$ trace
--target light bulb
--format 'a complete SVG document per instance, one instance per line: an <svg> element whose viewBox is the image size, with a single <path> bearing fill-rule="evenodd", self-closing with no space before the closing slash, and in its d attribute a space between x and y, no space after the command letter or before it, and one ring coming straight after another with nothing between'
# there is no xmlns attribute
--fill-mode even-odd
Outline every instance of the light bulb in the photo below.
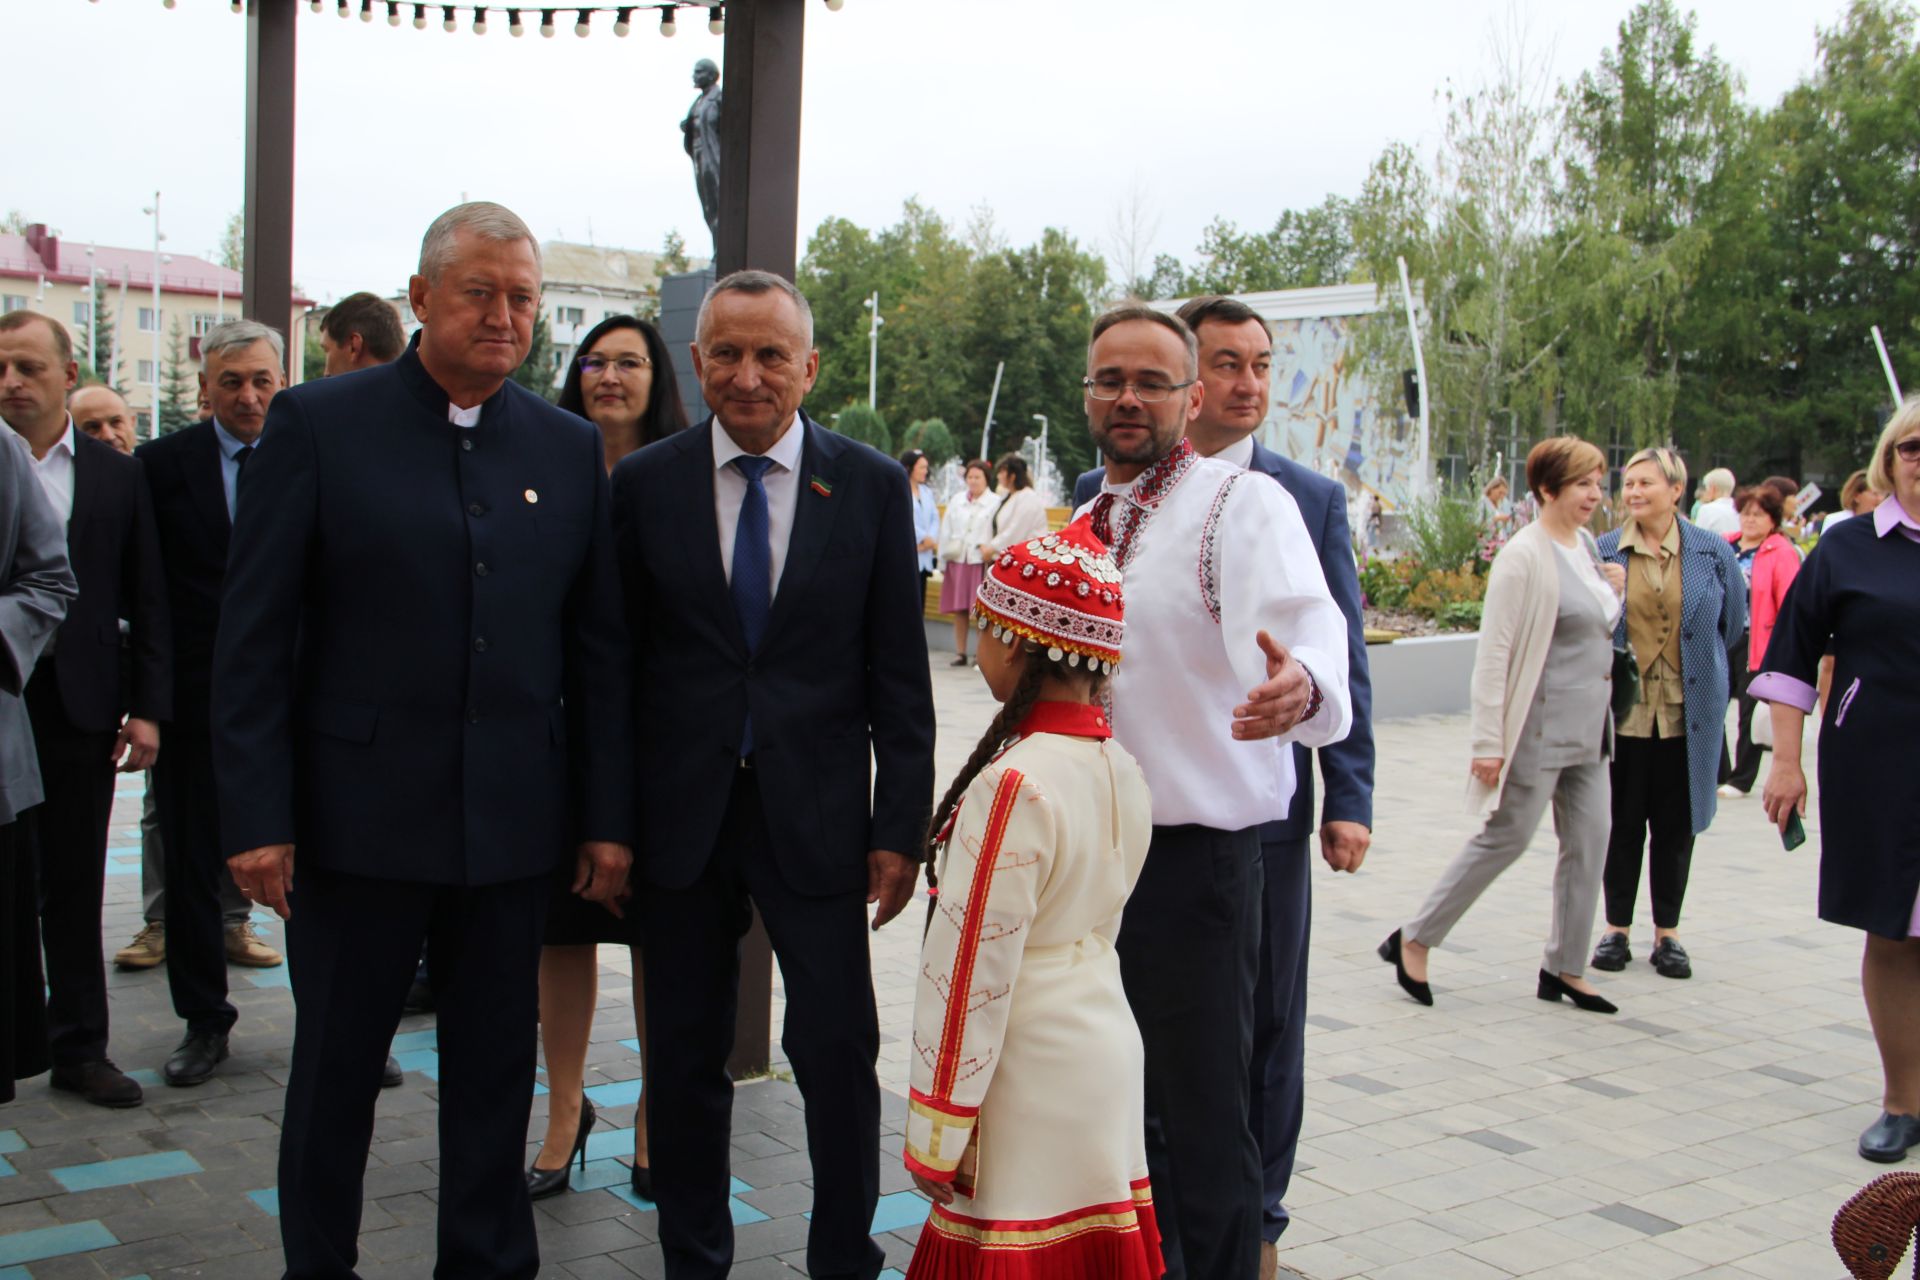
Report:
<svg viewBox="0 0 1920 1280"><path fill-rule="evenodd" d="M576 36L584 38L590 34L590 20L591 10L582 9L577 12L577 20L574 30Z"/></svg>
<svg viewBox="0 0 1920 1280"><path fill-rule="evenodd" d="M541 23L539 28L541 36L545 38L552 38L555 34L555 28L552 10L543 10Z"/></svg>
<svg viewBox="0 0 1920 1280"><path fill-rule="evenodd" d="M389 26L398 27L401 21L397 4L392 0L388 0L387 9L387 19Z"/></svg>
<svg viewBox="0 0 1920 1280"><path fill-rule="evenodd" d="M310 7L311 12L318 15L322 10L323 5L322 0L311 0Z"/></svg>
<svg viewBox="0 0 1920 1280"><path fill-rule="evenodd" d="M487 24L487 10L481 6L476 6L474 10L474 21L472 27L473 35L485 35L488 29Z"/></svg>
<svg viewBox="0 0 1920 1280"><path fill-rule="evenodd" d="M362 23L370 23L372 20L372 0L362 0L359 16Z"/></svg>
<svg viewBox="0 0 1920 1280"><path fill-rule="evenodd" d="M343 20L351 17L351 9L349 0L338 0L336 11L338 16Z"/></svg>
<svg viewBox="0 0 1920 1280"><path fill-rule="evenodd" d="M230 7L232 12L238 14L244 12L244 5L243 0L232 0Z"/></svg>
<svg viewBox="0 0 1920 1280"><path fill-rule="evenodd" d="M418 30L425 30L427 23L424 5L415 4L412 22L413 27Z"/></svg>
<svg viewBox="0 0 1920 1280"><path fill-rule="evenodd" d="M677 31L675 15L675 7L671 5L661 6L661 19L659 28L660 34L664 37L673 37Z"/></svg>
<svg viewBox="0 0 1920 1280"><path fill-rule="evenodd" d="M448 33L453 33L458 28L453 6L443 6L443 30Z"/></svg>
<svg viewBox="0 0 1920 1280"><path fill-rule="evenodd" d="M844 0L825 0L826 8L832 12L840 12L844 5Z"/></svg>
<svg viewBox="0 0 1920 1280"><path fill-rule="evenodd" d="M710 8L709 31L715 35L723 35L725 30L724 13L723 7L716 5Z"/></svg>
<svg viewBox="0 0 1920 1280"><path fill-rule="evenodd" d="M518 9L508 8L509 35L517 38L523 36L525 29Z"/></svg>
<svg viewBox="0 0 1920 1280"><path fill-rule="evenodd" d="M613 29L616 37L625 37L630 33L632 8L622 8L617 11L616 19Z"/></svg>

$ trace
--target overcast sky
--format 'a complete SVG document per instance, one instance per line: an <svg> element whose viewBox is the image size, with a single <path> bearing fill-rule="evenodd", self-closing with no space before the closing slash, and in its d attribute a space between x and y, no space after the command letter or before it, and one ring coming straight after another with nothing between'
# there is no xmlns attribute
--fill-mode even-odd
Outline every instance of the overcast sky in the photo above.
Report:
<svg viewBox="0 0 1920 1280"><path fill-rule="evenodd" d="M984 205L1016 245L1054 224L1099 247L1136 183L1157 222L1156 249L1188 257L1212 216L1264 229L1282 210L1354 193L1386 142L1431 143L1441 122L1434 94L1447 81L1468 89L1486 74L1490 34L1514 12L1561 80L1594 65L1631 6L1626 0L1556 0L1511 8L1507 0L1339 0L848 0L839 14L809 0L800 239L831 214L878 228L914 195L958 224ZM330 0L318 16L300 4L295 275L321 301L359 289L402 289L427 222L464 196L508 203L541 235L652 250L676 227L696 254L709 248L677 125L693 98L692 62L721 53L700 12L683 11L677 37L663 40L644 12L623 40L603 14L589 39L572 35L570 13L553 39L510 38L497 12L486 36L442 32L437 6L425 31L388 25L337 19ZM244 20L220 0L47 0L1 0L13 114L0 205L56 227L70 240L144 247L152 235L142 208L159 189L168 249L210 256L243 191ZM1744 77L1749 102L1771 104L1816 63L1816 28L1837 24L1844 0L1697 0L1698 34Z"/></svg>

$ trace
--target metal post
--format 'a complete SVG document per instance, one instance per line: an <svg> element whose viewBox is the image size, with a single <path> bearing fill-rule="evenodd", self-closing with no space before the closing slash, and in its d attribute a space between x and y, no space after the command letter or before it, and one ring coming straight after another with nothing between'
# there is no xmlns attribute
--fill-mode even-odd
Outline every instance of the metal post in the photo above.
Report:
<svg viewBox="0 0 1920 1280"><path fill-rule="evenodd" d="M773 272L791 280L796 273L798 250L798 189L804 31L804 0L757 0L727 7L721 121L721 176L716 268L720 276L749 267ZM771 1063L771 945L757 913L742 948L734 1049L727 1067L735 1077L767 1071Z"/></svg>
<svg viewBox="0 0 1920 1280"><path fill-rule="evenodd" d="M296 44L297 6L284 0L247 0L246 143L242 314L286 334L289 361L301 359L289 330L291 312Z"/></svg>
<svg viewBox="0 0 1920 1280"><path fill-rule="evenodd" d="M878 299L880 293L876 289L867 302L871 311L870 334L869 389L869 410L877 410L877 346L879 327L883 322L880 315Z"/></svg>
<svg viewBox="0 0 1920 1280"><path fill-rule="evenodd" d="M161 315L161 242L164 237L160 227L160 192L156 191L150 212L153 219L153 240L152 291L153 329L152 350L153 378L150 394L150 436L157 438L161 433L159 419L160 406L161 362L160 350L162 322Z"/></svg>
<svg viewBox="0 0 1920 1280"><path fill-rule="evenodd" d="M1902 393L1879 327L1876 325L1871 327L1871 334L1893 398L1894 411L1898 411L1903 401Z"/></svg>
<svg viewBox="0 0 1920 1280"><path fill-rule="evenodd" d="M992 462L989 454L990 436L993 423L993 417L1004 369L1004 360L997 364L996 373L985 420L983 424L981 449L978 458Z"/></svg>
<svg viewBox="0 0 1920 1280"><path fill-rule="evenodd" d="M87 251L89 263L89 281L88 304L89 315L88 336L88 359L90 371L97 376L98 372L97 345L98 335L96 246L90 245Z"/></svg>

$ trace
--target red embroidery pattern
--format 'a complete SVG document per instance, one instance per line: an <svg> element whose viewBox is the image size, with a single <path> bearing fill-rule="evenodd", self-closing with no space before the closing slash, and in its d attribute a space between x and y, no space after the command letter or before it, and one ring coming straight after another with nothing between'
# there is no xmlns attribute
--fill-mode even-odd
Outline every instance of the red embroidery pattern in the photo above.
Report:
<svg viewBox="0 0 1920 1280"><path fill-rule="evenodd" d="M1117 530L1115 538L1102 538L1111 546L1114 563L1124 570L1130 562L1139 538L1164 499L1199 459L1189 440L1183 438L1167 456L1146 470L1127 493L1126 503L1121 509L1124 528ZM1095 533L1100 534L1099 523L1096 518Z"/></svg>
<svg viewBox="0 0 1920 1280"><path fill-rule="evenodd" d="M947 1010L931 1093L934 1098L950 1098L955 1080L967 1014L975 959L980 941L989 891L1008 823L1024 777L1016 770L1007 770L1000 779L989 814L975 869L947 995Z"/></svg>
<svg viewBox="0 0 1920 1280"><path fill-rule="evenodd" d="M1201 537L1198 570L1203 604L1212 620L1217 624L1221 621L1220 589L1218 565L1218 540L1223 509L1237 481L1246 472L1236 472L1225 480L1217 491L1204 522Z"/></svg>

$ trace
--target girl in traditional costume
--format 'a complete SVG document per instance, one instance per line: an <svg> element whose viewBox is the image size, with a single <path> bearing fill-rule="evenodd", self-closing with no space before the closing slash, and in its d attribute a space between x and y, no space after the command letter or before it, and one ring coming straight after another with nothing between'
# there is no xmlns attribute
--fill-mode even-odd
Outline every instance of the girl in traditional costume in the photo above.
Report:
<svg viewBox="0 0 1920 1280"><path fill-rule="evenodd" d="M916 1003L911 1097L904 1158L917 1186L935 1201L911 1264L908 1280L1150 1280L1164 1272L1144 1153L1142 1048L1114 949L1124 906L1146 858L1151 828L1149 794L1138 765L1115 741L1097 693L1120 656L1123 609L1120 572L1084 520L1005 550L989 567L971 615L998 643L982 643L978 666L1002 708L936 812L928 853L941 885L924 942Z"/></svg>

